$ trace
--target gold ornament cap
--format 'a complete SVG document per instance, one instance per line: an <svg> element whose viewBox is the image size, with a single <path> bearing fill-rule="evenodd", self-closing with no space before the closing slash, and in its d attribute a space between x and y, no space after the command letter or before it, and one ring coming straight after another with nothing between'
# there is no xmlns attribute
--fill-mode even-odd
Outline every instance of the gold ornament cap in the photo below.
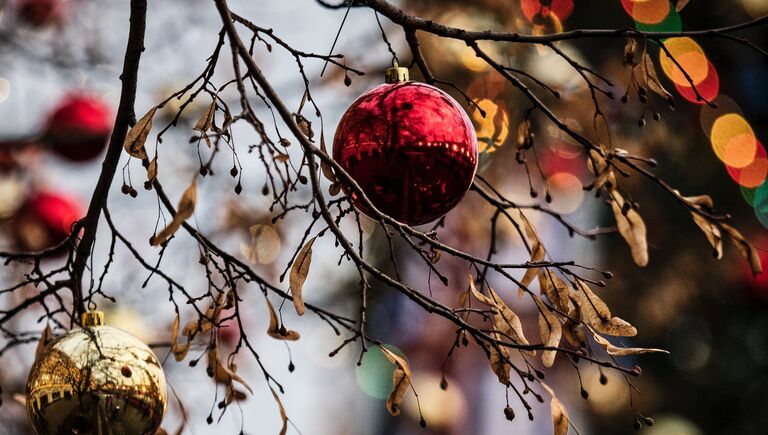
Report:
<svg viewBox="0 0 768 435"><path fill-rule="evenodd" d="M402 67L399 66L397 61L393 61L393 67L389 68L385 70L385 83L391 84L394 83L401 83L409 81L409 72L408 68Z"/></svg>
<svg viewBox="0 0 768 435"><path fill-rule="evenodd" d="M81 324L83 328L89 327L100 326L105 325L105 316L104 312L95 310L91 310L82 314L81 319Z"/></svg>

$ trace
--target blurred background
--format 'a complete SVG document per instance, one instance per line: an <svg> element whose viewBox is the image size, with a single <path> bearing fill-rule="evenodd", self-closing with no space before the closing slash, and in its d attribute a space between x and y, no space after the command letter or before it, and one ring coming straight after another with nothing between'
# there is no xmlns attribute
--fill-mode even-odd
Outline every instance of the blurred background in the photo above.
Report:
<svg viewBox="0 0 768 435"><path fill-rule="evenodd" d="M573 235L547 215L529 214L553 260L571 260L616 274L600 294L617 315L638 326L639 335L627 344L668 349L671 354L622 358L622 365L644 367L631 402L657 422L641 434L768 434L768 276L753 277L733 246L726 246L723 260L714 260L709 243L685 211L657 186L634 177L621 181L647 223L651 261L645 269L637 268L619 234L604 234L594 241ZM128 2L113 0L5 0L0 9L0 251L45 248L64 236L63 224L83 215L96 180L120 91L119 75L127 36ZM380 351L369 350L358 367L359 345L349 346L332 358L327 355L342 341L320 318L284 316L303 338L288 345L265 336L268 315L256 288L243 305L247 331L266 366L285 386L283 401L295 432L346 434L543 434L552 431L548 403L534 405L532 422L514 396L509 399L518 416L512 423L504 417L505 395L479 347L461 348L446 360L456 332L448 322L431 317L390 289L375 286L369 295L370 333L408 357L428 429L420 429L417 406L410 393L400 417L390 417L383 405L392 384L392 368ZM768 158L762 144L768 137L768 58L742 44L727 40L674 38L667 46L717 109L704 106L652 42L646 45L662 83L675 98L674 108L654 94L644 104L633 91L622 104L630 76L622 63L625 40L589 39L561 43L557 47L611 79L614 100L599 100L609 122L613 145L658 160L657 173L685 195L711 194L718 212L732 214L734 225L764 253L768 245ZM457 28L543 34L580 28L633 28L657 31L694 30L726 26L768 15L766 0L693 0L679 14L668 0L403 0L395 3L411 12ZM248 147L259 142L256 132L240 127L234 133L242 170L236 178L227 175L234 161L219 157L199 188L194 225L277 284L311 217L298 214L273 225L263 166ZM453 82L488 113L484 119L473 106L465 106L475 124L482 153L479 172L520 204L544 203L544 194L532 199L524 168L515 161L517 128L530 104L461 43L420 35L425 56L437 78ZM150 1L136 108L139 115L196 78L215 46L221 25L212 2L200 0ZM280 425L278 410L254 360L244 355L236 362L255 392L219 418L216 395L223 393L202 370L168 359L168 348L157 346L172 388L183 404L172 398L163 427L172 432L187 413L186 433L278 433ZM391 58L372 10L352 8L334 51L343 53L347 64L367 73L344 87L344 72L330 67L321 79L322 62L306 64L328 138L345 109L359 95L380 82ZM533 189L542 194L548 185L554 208L580 229L614 226L609 208L582 188L592 180L581 148L541 118L534 118L538 167L532 174ZM128 251L119 249L102 288L119 302L98 301L111 323L154 345L168 342L174 313L165 284L149 277ZM578 373L590 397L582 400L577 371L561 356L547 375L581 434L632 434L630 388L619 374L604 370L608 383L601 385L597 368L581 362ZM494 58L527 72L559 91L562 99L544 98L571 127L592 138L592 100L581 77L551 50L526 45L481 43ZM276 33L296 49L326 54L346 9L327 9L312 1L230 1L231 9ZM146 259L157 259L158 251L147 243L158 219L157 196L142 187L145 172L125 155L108 201L116 224ZM317 240L313 265L304 292L308 301L355 317L358 303L356 270L345 263L337 266L340 253L328 238ZM209 101L196 101L159 145L160 178L172 198L178 198L209 153L190 140L192 128ZM2 434L30 433L23 402L24 385L34 352L34 342L2 354L0 428ZM483 257L488 249L490 208L470 193L438 230L442 241ZM396 246L404 280L454 307L466 284L467 266L444 255L437 267L451 280L443 287L415 258L407 246ZM305 88L289 53L257 45L255 58L289 107L298 107ZM177 236L161 262L165 271L194 292L205 293L205 275L194 240ZM499 227L499 261L522 262L528 258L513 228ZM366 257L386 268L386 236L366 221ZM529 330L536 331L536 310L512 296L516 289L500 287ZM40 333L43 308L35 307L14 321L12 330ZM400 29L381 17L383 28L403 64L411 58ZM59 146L74 123L84 132L83 152L74 154ZM96 275L106 262L110 236L102 224L93 260ZM18 283L26 270L17 265L0 267L0 289ZM768 47L766 27L740 33L761 48ZM233 75L228 57L219 66L212 81L221 85ZM3 294L0 307L7 309L35 289ZM221 328L219 337L230 346L237 341L236 329ZM728 152L729 143L749 143L748 152ZM154 125L167 125L175 114L171 106ZM268 120L268 109L256 98L253 103ZM230 88L222 97L235 103L238 97ZM136 192L121 193L118 184L132 185ZM342 221L348 231L356 231L353 221ZM201 346L190 353L194 359L206 350ZM463 103L463 96L443 87Z"/></svg>

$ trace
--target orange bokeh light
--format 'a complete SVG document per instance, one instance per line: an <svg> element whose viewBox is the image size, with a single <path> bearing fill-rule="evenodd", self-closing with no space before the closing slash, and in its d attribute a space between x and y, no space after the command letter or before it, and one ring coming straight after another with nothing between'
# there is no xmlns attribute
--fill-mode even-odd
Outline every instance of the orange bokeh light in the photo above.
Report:
<svg viewBox="0 0 768 435"><path fill-rule="evenodd" d="M758 140L756 143L756 151L752 163L742 168L738 168L727 166L728 174L740 185L747 188L754 188L760 186L765 180L768 173L768 158L764 147Z"/></svg>
<svg viewBox="0 0 768 435"><path fill-rule="evenodd" d="M665 40L664 45L672 56L683 69L685 74L666 53L663 49L660 52L659 58L662 69L669 79L679 85L688 87L692 84L697 85L702 82L707 78L710 63L707 58L702 48L693 39L686 37L678 37ZM686 78L685 73L690 77L690 81Z"/></svg>
<svg viewBox="0 0 768 435"><path fill-rule="evenodd" d="M621 0L622 4L626 12L636 21L645 24L657 24L663 21L669 14L671 10L669 0Z"/></svg>
<svg viewBox="0 0 768 435"><path fill-rule="evenodd" d="M525 16L532 23L539 24L541 23L535 22L541 18L547 18L550 13L553 14L561 21L565 20L573 12L574 4L573 0L552 0L543 2L540 0L521 0L521 8Z"/></svg>
<svg viewBox="0 0 768 435"><path fill-rule="evenodd" d="M750 164L754 160L756 153L756 138L752 129L748 122L741 116L735 113L731 113L719 117L713 124L710 136L713 149L718 158L726 164L735 168L742 168Z"/></svg>

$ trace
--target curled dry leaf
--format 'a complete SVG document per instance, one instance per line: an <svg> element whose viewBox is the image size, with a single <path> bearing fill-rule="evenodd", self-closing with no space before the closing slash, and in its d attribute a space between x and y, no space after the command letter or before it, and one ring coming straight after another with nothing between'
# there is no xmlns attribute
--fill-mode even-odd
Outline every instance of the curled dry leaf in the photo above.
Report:
<svg viewBox="0 0 768 435"><path fill-rule="evenodd" d="M650 348L626 348L615 346L606 339L598 334L594 331L592 331L593 336L597 344L604 348L609 355L616 356L622 356L635 355L649 353L669 353L668 351L660 349Z"/></svg>
<svg viewBox="0 0 768 435"><path fill-rule="evenodd" d="M545 382L541 382L542 387L546 390L551 397L551 414L553 422L553 435L567 435L570 423L570 419L566 409L564 406L555 395L553 390Z"/></svg>
<svg viewBox="0 0 768 435"><path fill-rule="evenodd" d="M333 184L338 184L334 173L330 165L325 160L321 159L321 171L325 178ZM322 152L326 155L328 155L325 139L323 130L321 133L320 147ZM336 195L332 193L332 195Z"/></svg>
<svg viewBox="0 0 768 435"><path fill-rule="evenodd" d="M287 431L287 427L288 419L287 414L283 405L276 391L270 386L270 390L278 406L282 422L282 426L281 428L280 435L285 435Z"/></svg>
<svg viewBox="0 0 768 435"><path fill-rule="evenodd" d="M148 167L147 168L147 178L150 183L154 182L157 176L158 169L157 160L157 155L155 155L155 156L150 162Z"/></svg>
<svg viewBox="0 0 768 435"><path fill-rule="evenodd" d="M523 229L524 233L529 245L531 257L530 262L534 263L543 261L545 257L545 251L536 231L528 219L517 209L513 209L509 214L515 222L516 226ZM532 267L527 269L520 281L521 286L518 289L518 297L522 298L524 291L537 275L539 268Z"/></svg>
<svg viewBox="0 0 768 435"><path fill-rule="evenodd" d="M643 54L642 72L644 81L651 90L663 98L669 100L673 98L671 94L665 89L659 80L653 61L646 50Z"/></svg>
<svg viewBox="0 0 768 435"><path fill-rule="evenodd" d="M582 316L582 320L599 332L614 336L623 336L628 337L635 336L637 332L636 328L622 319L617 317L613 317L607 305L596 295L592 291L586 283L577 278L576 281L579 291L577 295L579 307Z"/></svg>
<svg viewBox="0 0 768 435"><path fill-rule="evenodd" d="M180 317L178 313L177 313L172 326L171 336L171 350L174 355L174 357L177 362L181 361L185 358L191 347L191 343L189 338L187 335L187 342L183 344L178 343L178 332L180 321Z"/></svg>
<svg viewBox="0 0 768 435"><path fill-rule="evenodd" d="M316 236L308 241L302 248L295 259L290 272L289 281L290 288L292 293L294 306L298 315L302 315L306 312L302 294L303 286L309 272L309 268L311 264L312 254L312 246L316 238Z"/></svg>
<svg viewBox="0 0 768 435"><path fill-rule="evenodd" d="M207 108L195 125L193 129L204 133L210 130L213 124L213 120L216 107L215 99Z"/></svg>
<svg viewBox="0 0 768 435"><path fill-rule="evenodd" d="M635 58L637 47L637 41L633 38L628 38L624 48L624 57L623 62L624 66L632 67L637 65Z"/></svg>
<svg viewBox="0 0 768 435"><path fill-rule="evenodd" d="M727 224L721 224L722 229L734 243L741 254L748 262L753 275L756 276L762 272L762 266L758 251L748 242L738 230Z"/></svg>
<svg viewBox="0 0 768 435"><path fill-rule="evenodd" d="M530 118L527 115L521 122L518 127L517 136L517 144L519 149L526 149L530 148L533 144L533 134L531 128Z"/></svg>
<svg viewBox="0 0 768 435"><path fill-rule="evenodd" d="M202 137L206 142L208 149L212 147L211 141L207 133L213 126L213 122L216 105L214 99L202 115L193 128L201 133Z"/></svg>
<svg viewBox="0 0 768 435"><path fill-rule="evenodd" d="M476 289L474 285L473 279L470 275L470 290L475 298L482 303L492 308L494 329L500 337L495 337L501 340L508 339L516 344L528 347L529 343L525 337L520 319L511 308L506 305L502 299L494 290L489 288L489 296L485 296ZM520 351L531 356L535 355L534 350L522 350Z"/></svg>
<svg viewBox="0 0 768 435"><path fill-rule="evenodd" d="M538 321L540 332L540 337L544 346L551 347L558 347L562 336L562 326L557 318L538 296L533 295L534 300L539 309L540 313L538 317ZM554 364L556 354L556 350L544 350L541 355L543 365L548 368Z"/></svg>
<svg viewBox="0 0 768 435"><path fill-rule="evenodd" d="M619 232L625 240L631 249L632 257L637 265L643 267L648 264L648 252L646 234L646 228L643 220L634 208L630 207L625 215L622 210L625 206L625 201L619 192L615 189L610 192L614 199L611 203L611 207L616 221Z"/></svg>
<svg viewBox="0 0 768 435"><path fill-rule="evenodd" d="M691 214L693 219L696 224L702 231L713 248L714 257L721 260L723 253L723 243L721 231L718 227L705 218L693 212Z"/></svg>
<svg viewBox="0 0 768 435"><path fill-rule="evenodd" d="M35 359L38 359L43 353L46 347L54 337L51 329L50 324L46 324L46 326L43 331L37 345L35 353Z"/></svg>
<svg viewBox="0 0 768 435"><path fill-rule="evenodd" d="M276 312L269 299L265 295L265 300L268 308L269 316L269 324L267 332L269 336L278 340L295 341L300 338L300 334L297 332L292 330L288 330L283 326L281 326Z"/></svg>
<svg viewBox="0 0 768 435"><path fill-rule="evenodd" d="M195 177L190 185L185 191L179 201L176 212L171 221L160 233L150 238L150 244L153 246L157 246L163 243L171 237L181 226L184 221L193 215L196 202L196 183L197 177Z"/></svg>
<svg viewBox="0 0 768 435"><path fill-rule="evenodd" d="M387 409L391 415L395 416L400 413L400 404L411 383L411 370L406 360L383 346L379 346L385 357L396 366L393 375L393 386L386 403Z"/></svg>
<svg viewBox="0 0 768 435"><path fill-rule="evenodd" d="M133 157L143 160L148 158L145 148L145 143L149 133L151 131L153 118L157 110L157 107L153 107L140 119L136 123L128 132L125 137L123 146L126 152Z"/></svg>
<svg viewBox="0 0 768 435"><path fill-rule="evenodd" d="M214 379L218 382L227 385L234 389L234 382L238 383L248 390L253 395L253 391L243 378L236 373L237 368L234 363L230 363L229 366L225 365L221 360L217 341L211 346L209 346L208 355L208 363L212 370Z"/></svg>
<svg viewBox="0 0 768 435"><path fill-rule="evenodd" d="M511 365L509 361L510 357L510 353L509 348L501 346L495 346L492 344L488 344L486 349L486 345L482 345L488 352L489 362L493 371L497 376L500 383L506 386L510 381L510 375ZM503 340L504 338L498 333L494 332L490 334L495 340Z"/></svg>

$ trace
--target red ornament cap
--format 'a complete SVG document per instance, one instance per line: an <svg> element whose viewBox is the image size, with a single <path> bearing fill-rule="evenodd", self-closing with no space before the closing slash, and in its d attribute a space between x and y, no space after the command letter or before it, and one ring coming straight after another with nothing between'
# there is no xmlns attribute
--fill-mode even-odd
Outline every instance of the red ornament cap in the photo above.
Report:
<svg viewBox="0 0 768 435"><path fill-rule="evenodd" d="M387 73L387 80L395 82L380 85L359 97L349 108L341 119L334 138L333 157L355 180L376 208L401 222L412 225L426 224L442 216L454 207L470 187L477 167L478 157L476 134L471 122L463 108L448 94L428 84L400 80L402 68L396 66ZM352 199L361 211L370 215L369 211L352 192Z"/></svg>

